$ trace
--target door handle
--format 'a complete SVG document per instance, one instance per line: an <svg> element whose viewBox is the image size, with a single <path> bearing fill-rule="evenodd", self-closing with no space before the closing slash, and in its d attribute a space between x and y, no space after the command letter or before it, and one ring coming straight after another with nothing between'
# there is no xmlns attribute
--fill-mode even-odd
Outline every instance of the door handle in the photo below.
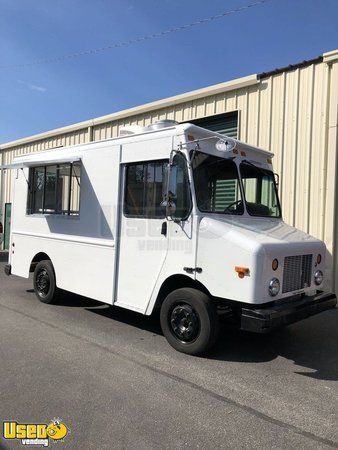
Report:
<svg viewBox="0 0 338 450"><path fill-rule="evenodd" d="M167 223L166 221L162 223L161 230L161 234L165 236L166 238L167 234Z"/></svg>

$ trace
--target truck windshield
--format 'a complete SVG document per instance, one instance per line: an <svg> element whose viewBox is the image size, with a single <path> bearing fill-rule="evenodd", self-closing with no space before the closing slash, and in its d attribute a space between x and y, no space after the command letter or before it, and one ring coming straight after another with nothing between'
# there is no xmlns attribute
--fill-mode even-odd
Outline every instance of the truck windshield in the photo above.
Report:
<svg viewBox="0 0 338 450"><path fill-rule="evenodd" d="M228 214L243 214L244 208L241 193L237 167L235 163L230 159L226 159L202 153L197 151L194 154L192 161L193 172L196 195L197 205L200 211L205 212Z"/></svg>
<svg viewBox="0 0 338 450"><path fill-rule="evenodd" d="M249 162L243 161L240 165L240 172L242 180L247 210L249 214L253 216L274 217L281 217L281 213L276 186L274 176L274 174L270 171L257 167Z"/></svg>

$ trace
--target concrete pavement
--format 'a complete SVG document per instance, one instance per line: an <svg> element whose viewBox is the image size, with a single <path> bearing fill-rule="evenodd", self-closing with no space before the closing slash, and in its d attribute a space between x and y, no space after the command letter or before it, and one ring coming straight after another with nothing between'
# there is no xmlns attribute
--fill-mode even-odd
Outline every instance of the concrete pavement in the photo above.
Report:
<svg viewBox="0 0 338 450"><path fill-rule="evenodd" d="M4 261L0 263L0 418L31 422L44 422L60 416L72 431L58 447L75 449L236 448L302 448L311 449L338 448L337 412L338 408L338 309L332 310L267 336L245 334L224 323L218 345L207 358L192 357L178 353L169 346L161 333L157 320L66 293L59 305L47 305L39 303L32 290L32 281L3 275ZM0 448L20 448L22 444L1 440Z"/></svg>

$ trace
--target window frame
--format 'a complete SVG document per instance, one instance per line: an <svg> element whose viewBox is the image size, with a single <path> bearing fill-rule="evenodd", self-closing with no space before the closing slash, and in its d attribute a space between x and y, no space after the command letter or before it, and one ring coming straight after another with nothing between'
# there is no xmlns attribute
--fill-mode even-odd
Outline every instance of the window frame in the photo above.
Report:
<svg viewBox="0 0 338 450"><path fill-rule="evenodd" d="M81 180L82 172L82 160L73 162L41 164L36 166L30 166L29 168L27 188L26 216L51 216L64 217L68 218L77 219L80 217L81 205L82 191L81 186L81 182L78 181L78 177L74 174L73 169L74 162L78 164L80 169L80 173L79 180ZM59 212L45 212L46 177L47 169L46 168L56 166L57 172L61 165L69 165L69 177L70 177L68 189L68 196L67 213L63 214ZM35 170L35 169L39 168L44 168L44 180L42 202L42 212L33 212L33 205L35 208L35 201L34 194L31 188L34 186ZM72 214L70 209L72 200L72 179L73 175L78 184L80 189L78 214ZM58 186L56 182L55 198L56 200L57 196Z"/></svg>
<svg viewBox="0 0 338 450"><path fill-rule="evenodd" d="M166 218L165 211L163 211L163 215L159 216L155 216L146 214L131 214L126 211L126 206L127 184L128 180L127 177L128 171L128 167L133 166L142 165L146 165L154 163L160 163L169 165L169 158L163 158L161 159L150 160L142 161L136 161L125 163L123 169L123 209L122 207L124 217L128 218L145 219L163 220ZM146 181L143 184L143 198L145 194L145 187ZM165 186L165 177L163 177L162 183L162 187ZM163 195L163 190L162 193Z"/></svg>

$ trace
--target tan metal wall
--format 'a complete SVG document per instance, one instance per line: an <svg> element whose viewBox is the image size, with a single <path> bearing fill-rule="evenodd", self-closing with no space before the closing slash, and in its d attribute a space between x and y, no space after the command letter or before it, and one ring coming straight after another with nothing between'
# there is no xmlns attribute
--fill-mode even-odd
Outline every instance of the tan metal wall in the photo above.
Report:
<svg viewBox="0 0 338 450"><path fill-rule="evenodd" d="M281 176L280 191L284 220L288 223L325 241L328 249L329 264L334 267L331 282L338 278L338 252L335 247L338 240L336 219L337 197L337 148L338 60L336 51L333 56L329 54L323 61L268 76L249 86L192 100L171 105L127 118L84 127L71 132L17 147L3 149L3 164L10 163L14 156L55 147L59 145L72 145L89 141L107 139L118 136L119 128L129 124L147 125L161 119L173 119L181 122L236 110L239 110L239 139L275 152L274 168ZM11 202L11 175L6 175L5 180L5 202Z"/></svg>

